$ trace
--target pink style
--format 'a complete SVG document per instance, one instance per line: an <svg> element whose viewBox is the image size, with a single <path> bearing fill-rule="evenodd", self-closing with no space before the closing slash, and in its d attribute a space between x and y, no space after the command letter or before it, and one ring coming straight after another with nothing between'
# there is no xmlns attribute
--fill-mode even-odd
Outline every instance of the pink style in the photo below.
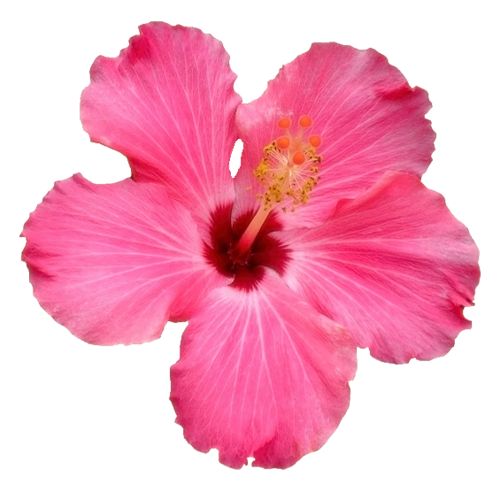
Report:
<svg viewBox="0 0 500 492"><path fill-rule="evenodd" d="M102 345L140 343L159 338L167 321L190 321L182 339L180 360L171 368L171 399L187 440L200 451L218 448L220 462L237 469L253 458L253 466L285 468L325 444L349 406L349 383L356 369L356 347L368 347L375 358L394 363L430 359L448 353L460 331L471 325L463 316L463 306L470 306L479 277L477 249L466 228L449 212L441 195L426 188L419 179L431 161L435 135L425 115L431 106L425 90L410 87L402 74L375 50L360 50L334 43L314 44L309 50L284 67L258 100L244 105L232 87L235 79L222 43L196 29L150 22L116 58L98 57L91 68L91 82L81 96L81 119L92 140L122 152L130 162L131 178L99 186L78 175L57 183L31 215L22 232L27 241L24 253L35 295L44 309L81 340ZM244 141L241 169L233 180L227 165L236 139Z"/></svg>

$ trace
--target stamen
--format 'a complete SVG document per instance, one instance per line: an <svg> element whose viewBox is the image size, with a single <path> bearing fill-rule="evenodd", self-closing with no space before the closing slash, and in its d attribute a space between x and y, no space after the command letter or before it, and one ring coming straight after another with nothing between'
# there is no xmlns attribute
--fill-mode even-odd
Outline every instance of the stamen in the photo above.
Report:
<svg viewBox="0 0 500 492"><path fill-rule="evenodd" d="M296 133L291 130L293 121L288 117L283 117L278 120L278 128L286 127L286 134L278 137L263 148L263 158L254 171L254 174L262 186L263 190L259 197L266 210L270 210L279 204L283 211L293 211L297 206L307 202L312 190L318 182L319 165L321 158L316 151L321 142L320 135L309 135L308 127L312 125L312 118L307 115L302 115L295 124L299 127Z"/></svg>
<svg viewBox="0 0 500 492"><path fill-rule="evenodd" d="M321 162L321 156L317 154L316 150L321 144L321 137L314 134L310 136L308 128L312 126L312 118L306 114L299 118L297 132L291 131L293 121L288 117L283 117L278 120L277 126L286 132L264 147L263 156L254 171L255 176L262 186L262 192L257 195L261 202L259 209L233 250L234 255L243 255L247 254L264 223L272 210L278 206L285 212L293 212L297 206L306 204L319 179L319 166Z"/></svg>

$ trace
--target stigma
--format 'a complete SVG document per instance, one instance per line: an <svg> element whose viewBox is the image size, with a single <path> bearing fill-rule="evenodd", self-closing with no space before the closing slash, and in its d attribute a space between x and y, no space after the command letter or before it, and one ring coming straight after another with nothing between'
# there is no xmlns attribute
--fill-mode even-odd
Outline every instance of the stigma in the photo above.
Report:
<svg viewBox="0 0 500 492"><path fill-rule="evenodd" d="M293 212L299 206L307 203L319 179L319 169L322 157L316 152L321 143L321 137L310 132L313 122L310 116L304 115L294 121L289 117L283 117L278 120L277 126L281 134L263 148L263 157L254 170L254 175L261 184L262 190L258 195L263 211L268 212L278 206L285 212Z"/></svg>

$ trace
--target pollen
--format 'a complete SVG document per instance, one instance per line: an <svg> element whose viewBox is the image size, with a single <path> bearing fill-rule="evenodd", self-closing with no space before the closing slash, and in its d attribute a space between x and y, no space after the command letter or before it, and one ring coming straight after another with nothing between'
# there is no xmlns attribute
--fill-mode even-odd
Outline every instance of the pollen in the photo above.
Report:
<svg viewBox="0 0 500 492"><path fill-rule="evenodd" d="M283 133L276 138L263 148L263 157L254 170L254 175L261 185L261 191L258 196L262 203L263 209L269 211L275 207L279 206L285 211L293 211L299 206L308 202L312 191L318 183L321 158L317 151L322 139L316 134L310 134L309 129L314 125L311 116L303 115L294 123L290 117L283 117L278 120L277 126Z"/></svg>

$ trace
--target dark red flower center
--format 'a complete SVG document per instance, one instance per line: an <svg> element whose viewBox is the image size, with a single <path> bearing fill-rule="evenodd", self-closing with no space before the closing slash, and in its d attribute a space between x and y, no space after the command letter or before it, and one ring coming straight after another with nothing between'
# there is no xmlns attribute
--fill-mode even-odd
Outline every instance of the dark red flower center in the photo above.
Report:
<svg viewBox="0 0 500 492"><path fill-rule="evenodd" d="M269 215L258 233L249 249L242 254L236 247L238 241L255 214L255 211L249 211L231 222L232 204L217 208L211 215L210 234L210 244L205 244L205 256L208 262L216 268L218 272L233 279L232 286L244 290L250 290L256 287L264 274L264 267L273 268L278 274L284 274L289 258L289 250L277 239L271 234L281 229L281 225L273 212Z"/></svg>

